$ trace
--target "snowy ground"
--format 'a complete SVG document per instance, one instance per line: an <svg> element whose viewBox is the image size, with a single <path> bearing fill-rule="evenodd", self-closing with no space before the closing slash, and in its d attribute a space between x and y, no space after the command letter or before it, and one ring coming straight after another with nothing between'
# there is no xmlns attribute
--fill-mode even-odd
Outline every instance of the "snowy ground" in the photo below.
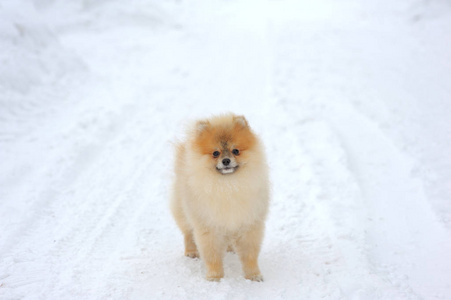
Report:
<svg viewBox="0 0 451 300"><path fill-rule="evenodd" d="M212 1L98 1L27 0L0 2L0 299L331 299L451 299L451 4L446 1L408 0L392 1L322 0ZM183 257L182 238L168 211L168 190L171 182L172 156L171 141L181 137L186 121L224 111L244 113L265 143L270 160L273 196L260 262L265 283L244 281L237 255L226 254L225 277L220 283L205 282L203 262Z"/></svg>

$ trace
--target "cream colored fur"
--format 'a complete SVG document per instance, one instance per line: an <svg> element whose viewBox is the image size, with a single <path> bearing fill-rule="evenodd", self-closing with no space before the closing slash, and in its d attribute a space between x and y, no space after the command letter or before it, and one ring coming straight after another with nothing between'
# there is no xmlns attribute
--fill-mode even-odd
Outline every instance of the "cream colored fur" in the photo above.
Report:
<svg viewBox="0 0 451 300"><path fill-rule="evenodd" d="M185 247L185 255L191 257L200 257L204 260L207 270L206 276L208 280L218 280L224 276L222 261L227 248L232 246L239 256L243 266L245 278L252 280L259 281L263 279L258 266L258 257L264 231L264 222L268 211L269 193L268 171L265 156L259 141L252 148L247 150L246 160L241 161L239 169L233 174L223 175L211 166L211 156L200 153L194 146L194 141L198 133L195 129L189 132L187 141L178 145L176 152L175 175L171 207L176 222L184 235ZM233 122L233 115L227 115L208 120L212 126L221 126Z"/></svg>

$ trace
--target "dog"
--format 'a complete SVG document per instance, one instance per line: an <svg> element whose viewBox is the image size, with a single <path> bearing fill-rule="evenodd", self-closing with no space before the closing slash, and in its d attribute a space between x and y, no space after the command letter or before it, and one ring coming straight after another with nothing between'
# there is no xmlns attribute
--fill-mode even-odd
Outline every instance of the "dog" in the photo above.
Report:
<svg viewBox="0 0 451 300"><path fill-rule="evenodd" d="M245 117L232 114L224 114L196 122L188 131L186 141L176 144L175 177L171 201L171 211L178 226L184 235L185 255L192 258L200 257L206 265L206 279L212 281L219 281L224 277L223 258L227 249L235 251L240 256L245 278L254 281L264 281L258 265L258 258L264 233L265 224L270 198L270 191L267 160L260 139L251 129Z"/></svg>

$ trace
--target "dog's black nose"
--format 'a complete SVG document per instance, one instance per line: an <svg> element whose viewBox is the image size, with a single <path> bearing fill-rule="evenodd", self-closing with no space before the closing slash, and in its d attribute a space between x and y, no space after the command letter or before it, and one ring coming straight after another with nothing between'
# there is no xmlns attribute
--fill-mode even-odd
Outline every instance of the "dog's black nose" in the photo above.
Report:
<svg viewBox="0 0 451 300"><path fill-rule="evenodd" d="M222 160L223 165L228 166L230 163L231 162L230 159L226 158Z"/></svg>

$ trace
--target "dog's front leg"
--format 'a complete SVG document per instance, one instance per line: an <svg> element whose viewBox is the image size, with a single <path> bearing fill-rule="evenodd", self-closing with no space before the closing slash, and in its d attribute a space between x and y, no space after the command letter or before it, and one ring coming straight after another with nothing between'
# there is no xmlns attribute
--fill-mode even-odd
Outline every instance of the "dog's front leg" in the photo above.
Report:
<svg viewBox="0 0 451 300"><path fill-rule="evenodd" d="M225 250L225 244L223 236L209 230L210 231L195 230L195 238L201 258L204 260L207 270L206 279L212 281L218 281L224 277L223 262L223 258Z"/></svg>
<svg viewBox="0 0 451 300"><path fill-rule="evenodd" d="M254 281L263 281L258 264L258 256L260 251L261 243L263 238L264 224L260 223L255 225L247 231L243 233L237 241L236 245L236 249L242 263L245 278Z"/></svg>

